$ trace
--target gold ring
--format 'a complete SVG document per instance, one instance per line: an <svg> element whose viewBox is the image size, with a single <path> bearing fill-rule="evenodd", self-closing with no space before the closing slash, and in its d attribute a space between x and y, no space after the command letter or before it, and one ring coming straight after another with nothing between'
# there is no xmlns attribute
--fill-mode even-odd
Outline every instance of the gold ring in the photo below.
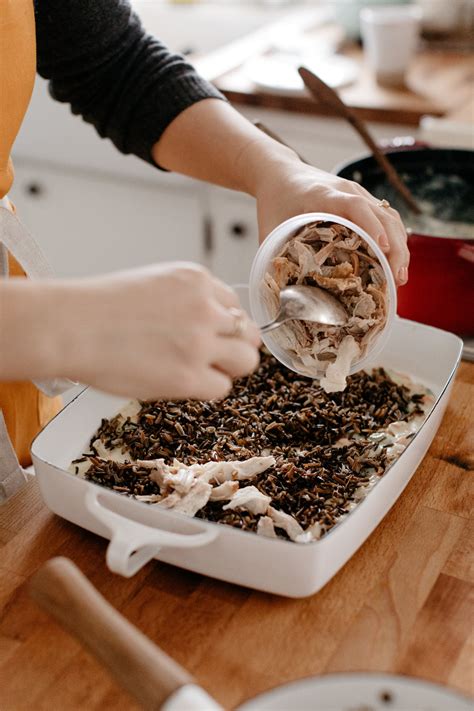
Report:
<svg viewBox="0 0 474 711"><path fill-rule="evenodd" d="M229 311L233 315L234 319L234 325L232 330L229 336L231 337L238 338L242 337L245 331L247 321L245 312L240 309L234 308L230 308Z"/></svg>
<svg viewBox="0 0 474 711"><path fill-rule="evenodd" d="M390 208L390 204L388 200L384 199L382 199L377 203L378 207L385 208L385 209Z"/></svg>

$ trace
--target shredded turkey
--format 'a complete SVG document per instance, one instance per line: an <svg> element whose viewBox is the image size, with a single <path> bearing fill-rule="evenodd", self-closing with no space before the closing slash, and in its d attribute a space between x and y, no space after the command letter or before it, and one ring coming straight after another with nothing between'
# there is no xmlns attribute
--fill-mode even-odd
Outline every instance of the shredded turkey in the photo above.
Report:
<svg viewBox="0 0 474 711"><path fill-rule="evenodd" d="M234 509L241 509L249 511L254 514L265 514L271 501L271 497L263 494L254 486L250 485L239 489L232 497L229 503L223 506L223 510Z"/></svg>
<svg viewBox="0 0 474 711"><path fill-rule="evenodd" d="M272 499L263 494L254 486L239 487L239 482L251 479L276 464L274 456L259 456L240 461L212 461L201 464L186 465L175 458L171 465L165 463L165 459L137 460L132 462L129 454L125 455L118 449L108 449L100 439L96 439L93 443L94 454L101 459L122 463L129 462L141 469L149 470L148 478L160 487L160 494L137 496L138 500L152 504L156 504L188 515L193 516L210 501L230 501L224 508L246 510L257 515L265 513ZM79 468L75 463L76 474L83 478L91 464L90 460L86 459ZM127 406L118 416L122 417L124 411L134 411Z"/></svg>
<svg viewBox="0 0 474 711"><path fill-rule="evenodd" d="M228 461L210 462L202 465L205 471L209 473L214 481L220 483L231 480L237 481L241 481L254 478L258 474L275 465L275 458L272 456L263 456L265 457L256 456L243 461Z"/></svg>
<svg viewBox="0 0 474 711"><path fill-rule="evenodd" d="M177 494L178 498L171 507L175 511L179 511L189 516L195 516L199 510L205 506L211 497L212 489L212 485L198 479L194 483L188 493L182 496L176 491L172 494L170 496ZM166 500L165 498L160 504L165 504Z"/></svg>
<svg viewBox="0 0 474 711"><path fill-rule="evenodd" d="M261 516L258 521L257 528L257 534L267 537L273 538L277 538L277 536L274 525L273 520L268 516Z"/></svg>
<svg viewBox="0 0 474 711"><path fill-rule="evenodd" d="M349 315L348 323L342 327L327 326L303 321L291 321L272 332L272 339L289 354L295 368L298 372L321 381L321 385L326 392L335 392L343 390L352 365L368 353L386 323L388 306L387 299L387 283L382 267L365 241L350 229L336 223L314 222L303 227L287 242L281 251L273 260L262 286L262 297L267 308L269 319L275 317L279 309L279 293L285 286L297 284L311 285L326 289L340 300Z"/></svg>
<svg viewBox="0 0 474 711"><path fill-rule="evenodd" d="M149 494L147 495L136 495L136 499L143 502L148 503L156 503L162 500L164 498L159 494Z"/></svg>
<svg viewBox="0 0 474 711"><path fill-rule="evenodd" d="M352 363L360 353L360 348L353 336L349 335L344 337L340 345L334 362L329 363L325 374L320 382L322 388L327 392L333 392L344 391L346 384L346 379Z"/></svg>
<svg viewBox="0 0 474 711"><path fill-rule="evenodd" d="M227 481L217 486L214 486L211 493L210 500L215 501L229 500L239 489L239 485L237 481Z"/></svg>
<svg viewBox="0 0 474 711"><path fill-rule="evenodd" d="M285 531L291 540L296 541L304 532L303 528L300 525L292 516L270 506L267 508L267 513L274 523L275 527L280 528Z"/></svg>
<svg viewBox="0 0 474 711"><path fill-rule="evenodd" d="M110 421L105 420L89 442L89 450L71 463L70 470L73 474L131 496L148 505L256 531L258 535L276 539L287 538L299 544L307 544L318 540L361 501L379 480L386 464L390 465L405 449L421 425L434 401L433 395L423 386L400 374L381 370L351 379L351 390L342 395L339 407L330 397L324 396L325 405L319 402L321 388L298 378L288 391L285 371L269 355L264 353L265 375L269 386L260 402L264 427L259 420L253 398L259 397L260 391L247 394L250 389L247 380L236 408L219 402L212 404L220 418L220 430L210 425L212 409L206 402L201 405L206 436L212 435L204 461L197 462L195 458L197 436L184 431L190 419L185 407L161 402L158 407L143 402L136 423L136 401L128 404ZM314 488L314 501L320 502L322 492L327 513L318 505L318 521L300 505L313 495L311 472L314 429L308 435L307 445L303 446L299 439L289 446L282 443L301 434L311 421L313 407L332 433L333 444L326 446L330 467L342 468L333 490L337 489L337 498L331 499L327 496L330 478L318 489L319 473ZM335 355L324 376L334 388L342 385L342 374L357 342L347 334L336 350L328 337L319 342L328 351L332 348ZM353 399L372 404L379 409L370 416L368 431L358 408L352 411L346 404ZM168 453L164 449L168 442L159 428L172 426L180 435L179 445ZM379 297L363 293L357 301L359 314L370 308ZM340 452L341 448L352 448L362 435L365 442L362 456ZM373 391L377 385L392 414L388 416L381 412ZM356 481L346 497L346 483L360 473L360 466L365 468L360 482ZM344 414L345 426L337 428L330 412ZM276 373L282 373L280 396L275 393ZM215 460L220 456L237 456L238 451L242 459ZM304 497L292 496L302 486L306 487ZM220 449L223 436L228 437L227 450ZM153 431L143 429L143 423L154 422ZM241 411L249 402L250 418ZM262 455L244 457L255 450ZM169 458L152 458L152 452ZM303 475L294 476L300 466ZM147 447L142 446L143 438L147 438ZM194 401L187 405L195 411ZM316 446L315 458L321 457ZM296 339L302 334L296 329Z"/></svg>

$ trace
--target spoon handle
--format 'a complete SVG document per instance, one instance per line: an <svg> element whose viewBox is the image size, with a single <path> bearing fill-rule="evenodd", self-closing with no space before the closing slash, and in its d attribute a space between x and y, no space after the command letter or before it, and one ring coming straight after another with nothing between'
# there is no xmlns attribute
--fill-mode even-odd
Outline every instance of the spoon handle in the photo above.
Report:
<svg viewBox="0 0 474 711"><path fill-rule="evenodd" d="M264 334L272 331L278 328L285 322L277 319L267 324L260 327L260 331Z"/></svg>
<svg viewBox="0 0 474 711"><path fill-rule="evenodd" d="M312 164L308 161L291 146L283 140L283 139L270 129L263 123L258 119L253 122L255 126L268 136L282 145L288 148L294 152L302 162L308 165Z"/></svg>
<svg viewBox="0 0 474 711"><path fill-rule="evenodd" d="M358 117L340 98L336 92L311 71L304 67L300 67L298 71L305 85L316 100L330 108L337 114L347 120L359 134L363 140L372 152L373 156L385 173L389 182L400 195L413 213L419 214L423 213L414 197L389 160L378 146L367 129L365 124Z"/></svg>

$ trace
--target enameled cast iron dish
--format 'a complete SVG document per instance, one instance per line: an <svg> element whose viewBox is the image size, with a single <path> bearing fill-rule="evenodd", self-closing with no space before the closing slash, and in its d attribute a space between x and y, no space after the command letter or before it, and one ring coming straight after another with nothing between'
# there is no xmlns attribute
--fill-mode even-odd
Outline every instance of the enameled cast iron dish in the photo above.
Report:
<svg viewBox="0 0 474 711"><path fill-rule="evenodd" d="M409 246L411 254L409 283L398 291L398 314L406 318L425 323L469 337L474 336L474 241L466 236L446 238L415 232L409 236ZM407 177L407 182L415 197L419 199L427 182L435 176L459 176L465 185L450 195L441 187L433 196L433 206L448 208L449 220L474 223L474 151L464 150L429 148L409 148L402 150L391 150L386 153L398 172ZM392 196L379 166L372 157L366 157L341 165L336 171L339 176L358 182L379 198L389 194L392 205L403 213L403 207Z"/></svg>
<svg viewBox="0 0 474 711"><path fill-rule="evenodd" d="M68 405L38 436L32 446L33 462L44 501L52 511L70 521L110 540L107 552L107 564L112 571L130 577L153 558L223 580L290 597L303 597L315 593L329 581L365 541L396 501L425 455L437 431L446 407L462 348L462 341L451 333L397 318L387 343L374 364L405 373L431 388L435 396L435 403L427 419L406 450L363 501L338 525L319 541L308 544L298 544L279 538L271 539L225 525L190 518L182 514L140 502L79 478L67 471L70 462L82 452L103 419L115 415L125 403L124 399L87 389Z"/></svg>

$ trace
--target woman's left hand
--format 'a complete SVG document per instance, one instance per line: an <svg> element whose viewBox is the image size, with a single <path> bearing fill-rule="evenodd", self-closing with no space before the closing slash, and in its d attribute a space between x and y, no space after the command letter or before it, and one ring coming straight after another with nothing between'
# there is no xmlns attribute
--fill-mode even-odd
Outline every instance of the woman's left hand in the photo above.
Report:
<svg viewBox="0 0 474 711"><path fill-rule="evenodd" d="M379 201L358 184L335 176L303 163L294 151L271 138L250 123L229 105L219 100L210 99L195 103L180 114L170 125L152 149L153 159L162 167L230 188L246 192L257 199L260 238L262 242L278 224L295 215L311 212L326 212L347 218L364 229L376 240L387 256L397 284L404 284L408 278L409 253L407 247L407 235L398 213L390 207L382 207Z"/></svg>
<svg viewBox="0 0 474 711"><path fill-rule="evenodd" d="M333 175L308 165L295 158L290 158L286 161L272 163L271 168L262 172L262 176L257 183L256 192L260 240L262 242L278 224L295 215L311 212L322 212L331 213L348 219L363 228L371 237L375 239L387 257L397 284L404 285L408 279L409 252L407 246L407 234L398 212L390 207L383 207L380 201L357 183Z"/></svg>

